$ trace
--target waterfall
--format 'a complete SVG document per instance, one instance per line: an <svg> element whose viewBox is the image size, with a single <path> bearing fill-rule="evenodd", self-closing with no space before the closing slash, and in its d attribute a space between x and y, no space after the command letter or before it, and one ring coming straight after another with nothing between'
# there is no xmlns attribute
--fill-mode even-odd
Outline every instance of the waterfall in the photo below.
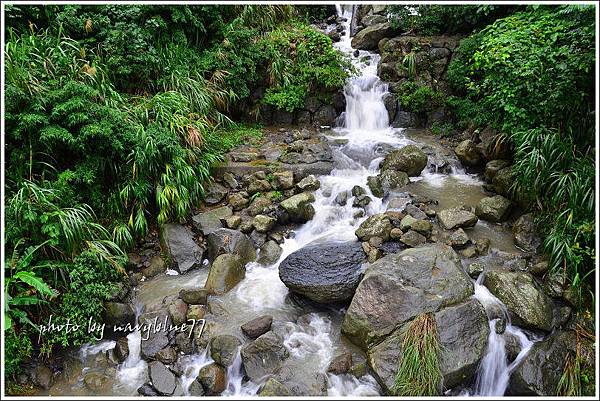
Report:
<svg viewBox="0 0 600 401"><path fill-rule="evenodd" d="M128 390L128 392L135 392L147 379L147 363L141 357L141 330L135 330L127 335L128 348L129 352L126 360L122 363L117 372L117 380L115 383L115 389ZM136 304L135 323L139 325L139 318L143 308L141 304Z"/></svg>

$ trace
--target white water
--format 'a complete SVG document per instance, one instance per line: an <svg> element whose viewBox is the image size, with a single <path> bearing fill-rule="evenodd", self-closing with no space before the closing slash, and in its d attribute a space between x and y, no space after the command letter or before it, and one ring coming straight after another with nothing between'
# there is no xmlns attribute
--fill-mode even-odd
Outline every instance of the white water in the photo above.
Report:
<svg viewBox="0 0 600 401"><path fill-rule="evenodd" d="M146 382L147 378L147 363L141 357L141 330L136 330L127 335L129 353L125 361L120 366L117 372L117 379L114 385L117 394L130 393L135 393L138 388ZM136 307L136 324L139 324L139 317L142 311L142 306L138 304Z"/></svg>
<svg viewBox="0 0 600 401"><path fill-rule="evenodd" d="M473 396L503 396L508 386L511 373L527 354L535 341L530 340L523 330L512 325L505 305L492 294L482 283L485 273L481 273L475 284L475 292L474 296L484 307L489 318L489 325L490 331L486 353L479 366ZM499 319L504 319L506 323L505 333L516 336L520 343L520 351L514 361L509 364L506 352L506 347L504 335L496 333L496 324Z"/></svg>

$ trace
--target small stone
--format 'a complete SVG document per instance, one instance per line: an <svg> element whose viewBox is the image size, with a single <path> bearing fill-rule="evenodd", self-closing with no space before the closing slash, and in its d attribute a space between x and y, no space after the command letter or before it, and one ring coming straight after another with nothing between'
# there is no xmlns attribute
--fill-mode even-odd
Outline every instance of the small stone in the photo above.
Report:
<svg viewBox="0 0 600 401"><path fill-rule="evenodd" d="M462 228L460 228L453 232L453 233L450 237L449 241L451 246L461 248L459 247L464 247L470 240L468 236Z"/></svg>
<svg viewBox="0 0 600 401"><path fill-rule="evenodd" d="M352 196L357 197L361 195L365 195L366 194L366 190L363 187L356 185L351 189Z"/></svg>
<svg viewBox="0 0 600 401"><path fill-rule="evenodd" d="M403 232L401 229L397 228L393 228L390 232L390 238L394 240L399 240L401 237L403 233Z"/></svg>
<svg viewBox="0 0 600 401"><path fill-rule="evenodd" d="M155 354L155 358L159 361L166 365L174 364L177 359L177 354L173 347L168 346L163 349L159 351Z"/></svg>
<svg viewBox="0 0 600 401"><path fill-rule="evenodd" d="M367 205L371 203L372 199L372 198L367 195L360 195L356 197L355 196L353 203L353 207L365 208Z"/></svg>
<svg viewBox="0 0 600 401"><path fill-rule="evenodd" d="M265 233L271 230L274 226L278 219L268 216L259 214L254 217L253 221L253 225L256 231L260 233Z"/></svg>
<svg viewBox="0 0 600 401"><path fill-rule="evenodd" d="M505 332L506 328L506 320L502 318L496 320L494 328L496 333L498 334L502 334Z"/></svg>
<svg viewBox="0 0 600 401"><path fill-rule="evenodd" d="M241 221L241 217L238 215L233 215L226 218L225 219L225 224L227 228L233 229L237 229L240 225Z"/></svg>
<svg viewBox="0 0 600 401"><path fill-rule="evenodd" d="M237 189L239 185L234 175L230 172L225 172L223 175L223 181L232 189Z"/></svg>
<svg viewBox="0 0 600 401"><path fill-rule="evenodd" d="M294 184L294 177L292 171L285 171L273 173L273 178L274 188L280 190L284 190L292 188Z"/></svg>
<svg viewBox="0 0 600 401"><path fill-rule="evenodd" d="M204 319L206 312L206 306L204 305L189 305L186 317L187 317L188 320L194 320L198 321L199 320Z"/></svg>
<svg viewBox="0 0 600 401"><path fill-rule="evenodd" d="M246 197L245 197L240 193L234 193L229 196L228 201L229 205L234 209L232 210L240 210L244 208L248 205L249 201L250 200Z"/></svg>
<svg viewBox="0 0 600 401"><path fill-rule="evenodd" d="M150 260L148 267L142 269L142 274L147 277L153 277L162 273L166 271L166 264L164 260L161 256L153 256Z"/></svg>
<svg viewBox="0 0 600 401"><path fill-rule="evenodd" d="M483 255L487 254L490 246L491 242L489 238L480 238L475 245L476 246L476 250L479 255Z"/></svg>
<svg viewBox="0 0 600 401"><path fill-rule="evenodd" d="M199 289L183 289L179 291L179 296L184 302L188 304L199 305L206 305L207 301L208 293L207 289L201 288Z"/></svg>
<svg viewBox="0 0 600 401"><path fill-rule="evenodd" d="M158 393L165 395L170 395L174 392L176 385L176 379L174 374L162 363L158 361L148 363L148 374L153 386Z"/></svg>
<svg viewBox="0 0 600 401"><path fill-rule="evenodd" d="M335 357L330 363L328 367L327 372L332 373L337 375L347 373L349 372L352 366L352 355L349 351Z"/></svg>
<svg viewBox="0 0 600 401"><path fill-rule="evenodd" d="M476 256L477 255L477 251L475 246L472 245L460 251L460 252L463 257L468 258L472 258Z"/></svg>
<svg viewBox="0 0 600 401"><path fill-rule="evenodd" d="M407 245L408 246L413 247L417 247L425 243L427 238L413 230L409 230L401 236L400 241Z"/></svg>
<svg viewBox="0 0 600 401"><path fill-rule="evenodd" d="M263 397L284 397L292 395L287 387L286 387L281 383L273 378L269 378L261 388L256 395Z"/></svg>
<svg viewBox="0 0 600 401"><path fill-rule="evenodd" d="M319 189L320 187L320 182L315 176L311 174L306 177L300 181L297 185L298 188L302 191L315 191Z"/></svg>
<svg viewBox="0 0 600 401"><path fill-rule="evenodd" d="M226 386L226 373L224 368L213 362L212 364L202 367L198 375L198 379L202 385L205 391L206 395L217 395L221 393L225 390Z"/></svg>
<svg viewBox="0 0 600 401"><path fill-rule="evenodd" d="M415 231L425 236L428 236L431 232L432 228L432 224L428 221L424 220L416 220L410 224L410 228Z"/></svg>
<svg viewBox="0 0 600 401"><path fill-rule="evenodd" d="M242 343L237 337L230 335L219 335L210 339L210 354L212 359L218 364L226 368L233 364L238 349Z"/></svg>
<svg viewBox="0 0 600 401"><path fill-rule="evenodd" d="M338 205L343 206L344 206L347 204L348 196L348 192L346 191L342 191L336 196L335 201Z"/></svg>
<svg viewBox="0 0 600 401"><path fill-rule="evenodd" d="M409 230L412 224L417 221L415 218L409 215L406 215L400 222L400 229L403 231L405 231Z"/></svg>
<svg viewBox="0 0 600 401"><path fill-rule="evenodd" d="M484 271L484 268L483 264L477 262L473 262L468 265L467 270L467 274L471 277L475 279Z"/></svg>
<svg viewBox="0 0 600 401"><path fill-rule="evenodd" d="M242 325L241 328L242 332L251 339L255 339L262 335L270 330L272 325L273 317L269 315L265 315L252 320Z"/></svg>
<svg viewBox="0 0 600 401"><path fill-rule="evenodd" d="M356 364L351 368L350 373L357 378L360 378L367 374L367 366L365 362L361 362Z"/></svg>

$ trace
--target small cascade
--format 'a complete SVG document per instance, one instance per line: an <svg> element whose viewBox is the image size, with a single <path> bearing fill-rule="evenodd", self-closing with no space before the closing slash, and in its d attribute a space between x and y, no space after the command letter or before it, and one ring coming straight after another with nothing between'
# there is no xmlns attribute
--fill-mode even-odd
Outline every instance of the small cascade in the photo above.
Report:
<svg viewBox="0 0 600 401"><path fill-rule="evenodd" d="M231 366L228 367L227 374L227 379L228 381L226 390L222 394L225 396L239 397L244 396L254 396L261 386L251 381L244 382L244 373L242 361L240 353L238 348L236 356Z"/></svg>
<svg viewBox="0 0 600 401"><path fill-rule="evenodd" d="M183 367L183 373L180 377L180 382L185 396L189 396L189 389L192 383L197 378L199 373L202 368L214 362L210 356L209 347L207 346L205 350L200 354L196 354L183 357L180 361Z"/></svg>
<svg viewBox="0 0 600 401"><path fill-rule="evenodd" d="M486 353L479 365L473 395L478 396L503 396L508 386L511 373L530 350L535 340L530 340L523 330L511 324L508 312L504 304L498 299L482 284L485 272L478 277L475 286L475 292L474 296L484 307L488 316L490 331ZM506 352L505 333L517 337L520 344L520 351L513 362L509 363ZM497 327L503 320L506 326L499 334Z"/></svg>
<svg viewBox="0 0 600 401"><path fill-rule="evenodd" d="M117 372L117 380L115 383L115 390L125 391L129 393L135 392L139 387L147 381L147 363L141 357L141 344L142 338L140 330L134 330L127 336L129 353L125 361L122 363ZM139 325L139 316L141 315L143 307L138 303L136 306L135 321Z"/></svg>

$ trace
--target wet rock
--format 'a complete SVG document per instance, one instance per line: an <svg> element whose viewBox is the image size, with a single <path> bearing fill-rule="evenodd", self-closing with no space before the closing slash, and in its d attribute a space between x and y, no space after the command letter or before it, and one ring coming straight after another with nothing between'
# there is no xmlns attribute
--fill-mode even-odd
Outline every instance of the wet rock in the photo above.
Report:
<svg viewBox="0 0 600 401"><path fill-rule="evenodd" d="M267 213L271 210L273 206L273 202L266 196L260 196L255 199L251 203L247 210L248 215L253 216Z"/></svg>
<svg viewBox="0 0 600 401"><path fill-rule="evenodd" d="M161 310L154 312L146 312L140 316L140 324L154 325L157 328L151 332L147 340L141 342L141 355L146 359L155 359L157 353L167 346L168 346L170 341L169 337L168 326L172 324L172 322L166 310ZM165 326L168 328L165 330Z"/></svg>
<svg viewBox="0 0 600 401"><path fill-rule="evenodd" d="M396 115L397 110L398 106L398 102L396 98L392 93L386 93L383 97L383 101L385 106L388 113L388 121L393 121Z"/></svg>
<svg viewBox="0 0 600 401"><path fill-rule="evenodd" d="M450 245L454 247L461 248L468 244L470 240L468 236L462 228L460 228L455 231L452 234L449 239Z"/></svg>
<svg viewBox="0 0 600 401"><path fill-rule="evenodd" d="M309 175L301 180L297 185L298 188L302 191L315 191L319 189L320 187L320 181L313 175Z"/></svg>
<svg viewBox="0 0 600 401"><path fill-rule="evenodd" d="M482 255L484 255L488 253L491 242L489 238L481 238L476 242L475 247L477 254Z"/></svg>
<svg viewBox="0 0 600 401"><path fill-rule="evenodd" d="M208 290L204 288L199 288L197 289L183 289L179 291L179 296L186 304L193 305L205 305L207 302L208 294Z"/></svg>
<svg viewBox="0 0 600 401"><path fill-rule="evenodd" d="M380 40L393 34L396 31L388 21L383 23L375 24L367 27L359 31L352 39L352 47L356 49L367 50L375 50Z"/></svg>
<svg viewBox="0 0 600 401"><path fill-rule="evenodd" d="M241 350L241 356L247 376L254 382L259 382L264 376L275 373L280 368L282 363L289 355L288 351L283 344L281 337L271 331L262 335L252 342L243 346Z"/></svg>
<svg viewBox="0 0 600 401"><path fill-rule="evenodd" d="M135 313L132 308L130 304L115 302L104 302L104 321L109 327L122 326L126 325L127 323L134 324L135 322Z"/></svg>
<svg viewBox="0 0 600 401"><path fill-rule="evenodd" d="M404 171L389 170L385 170L375 177L368 177L367 183L373 194L378 197L382 197L387 196L390 192L398 190L407 185L410 181L408 176Z"/></svg>
<svg viewBox="0 0 600 401"><path fill-rule="evenodd" d="M393 227L389 219L386 215L382 214L379 214L368 217L363 223L361 223L355 234L360 241L367 241L373 237L380 237L385 241L389 240L390 236L390 232Z"/></svg>
<svg viewBox="0 0 600 401"><path fill-rule="evenodd" d="M231 194L228 199L228 204L236 211L240 210L248 206L249 200L248 198L241 193L237 193Z"/></svg>
<svg viewBox="0 0 600 401"><path fill-rule="evenodd" d="M455 150L456 155L463 165L470 166L475 166L479 165L482 161L482 156L479 150L473 141L468 139L459 143Z"/></svg>
<svg viewBox="0 0 600 401"><path fill-rule="evenodd" d="M336 117L337 115L335 110L333 106L328 105L324 105L318 109L315 113L313 117L313 121L315 125L328 126L332 126L335 122Z"/></svg>
<svg viewBox="0 0 600 401"><path fill-rule="evenodd" d="M511 316L512 321L516 324L526 328L537 329L548 331L552 330L552 302L535 281L530 274L523 272L500 271L494 270L486 273L484 281L484 284L490 291L494 295L505 304Z"/></svg>
<svg viewBox="0 0 600 401"><path fill-rule="evenodd" d="M439 356L440 369L443 376L444 388L451 388L462 383L469 382L475 374L480 361L485 353L489 331L489 326L485 312L477 300L472 299L461 304L443 309L435 314L437 328L441 349ZM368 361L373 371L375 377L387 394L393 395L392 389L398 369L399 361L402 357L402 334L407 326L403 326L380 343L369 348L368 353Z"/></svg>
<svg viewBox="0 0 600 401"><path fill-rule="evenodd" d="M420 125L420 120L417 114L408 111L398 110L393 121L391 123L392 127L397 128L407 128L416 127Z"/></svg>
<svg viewBox="0 0 600 401"><path fill-rule="evenodd" d="M117 339L116 344L114 349L115 355L119 361L119 362L123 362L128 357L129 353L129 348L128 341L127 337L119 337L121 338Z"/></svg>
<svg viewBox="0 0 600 401"><path fill-rule="evenodd" d="M290 255L279 264L279 275L282 282L292 291L300 294L318 303L329 303L346 301L351 298L362 275L362 264L364 260L364 254L359 243L328 243L303 247Z"/></svg>
<svg viewBox="0 0 600 401"><path fill-rule="evenodd" d="M188 307L186 303L181 299L175 299L167 307L169 315L174 324L179 325L185 323L186 319L187 311Z"/></svg>
<svg viewBox="0 0 600 401"><path fill-rule="evenodd" d="M342 191L336 195L335 201L338 205L343 206L344 206L347 204L348 196L349 196L347 191Z"/></svg>
<svg viewBox="0 0 600 401"><path fill-rule="evenodd" d="M211 184L206 192L204 200L206 204L211 205L215 205L221 202L227 196L228 192L227 188L222 185L215 182Z"/></svg>
<svg viewBox="0 0 600 401"><path fill-rule="evenodd" d="M403 171L409 176L418 176L427 164L427 155L415 145L407 145L402 148L394 150L387 155L383 161L382 167L382 171L391 169L392 170Z"/></svg>
<svg viewBox="0 0 600 401"><path fill-rule="evenodd" d="M543 261L535 264L528 270L530 273L536 276L542 276L549 270L549 266L547 261Z"/></svg>
<svg viewBox="0 0 600 401"><path fill-rule="evenodd" d="M187 355L194 353L193 339L189 337L189 332L181 332L176 334L175 339L175 344L179 351Z"/></svg>
<svg viewBox="0 0 600 401"><path fill-rule="evenodd" d="M245 276L245 267L240 256L235 254L221 254L213 262L210 267L209 273L205 285L205 287L210 294L216 294L221 295L227 292L237 285Z"/></svg>
<svg viewBox="0 0 600 401"><path fill-rule="evenodd" d="M39 364L31 371L31 377L33 384L45 390L47 390L51 388L54 382L53 372L45 365Z"/></svg>
<svg viewBox="0 0 600 401"><path fill-rule="evenodd" d="M253 221L253 225L256 231L260 233L265 233L271 230L274 226L278 219L268 216L259 214L254 217Z"/></svg>
<svg viewBox="0 0 600 401"><path fill-rule="evenodd" d="M432 225L429 221L425 220L416 220L410 224L410 228L415 231L427 237L431 234L432 229Z"/></svg>
<svg viewBox="0 0 600 401"><path fill-rule="evenodd" d="M273 378L269 378L261 388L256 395L263 397L283 397L291 395L290 390L281 383Z"/></svg>
<svg viewBox="0 0 600 401"><path fill-rule="evenodd" d="M364 208L373 200L367 195L359 195L354 198L353 205L353 207L360 208Z"/></svg>
<svg viewBox="0 0 600 401"><path fill-rule="evenodd" d="M326 372L332 373L337 375L342 374L348 373L352 366L352 354L349 352L344 352L344 353L333 358L328 367Z"/></svg>
<svg viewBox="0 0 600 401"><path fill-rule="evenodd" d="M226 388L227 383L226 372L224 368L215 363L212 363L200 369L198 376L198 381L201 383L206 395L210 396L213 395L217 395L223 392Z"/></svg>
<svg viewBox="0 0 600 401"><path fill-rule="evenodd" d="M535 252L540 245L541 241L537 233L533 217L531 214L524 214L514 223L512 229L515 245L524 250L530 252Z"/></svg>
<svg viewBox="0 0 600 401"><path fill-rule="evenodd" d="M496 175L493 177L492 182L495 192L506 197L510 197L511 193L511 189L514 182L514 178L512 172L512 167L506 167L497 171Z"/></svg>
<svg viewBox="0 0 600 401"><path fill-rule="evenodd" d="M406 216L401 219L399 228L403 231L408 231L413 223L417 221L415 218L409 215Z"/></svg>
<svg viewBox="0 0 600 401"><path fill-rule="evenodd" d="M238 349L242 343L237 337L230 335L219 335L210 339L210 354L212 359L218 364L226 368L233 364L237 354Z"/></svg>
<svg viewBox="0 0 600 401"><path fill-rule="evenodd" d="M266 243L267 239L267 234L265 233L261 233L255 230L250 235L250 239L253 241L255 248L259 248Z"/></svg>
<svg viewBox="0 0 600 401"><path fill-rule="evenodd" d="M509 166L510 166L510 162L507 160L498 159L489 161L486 165L484 176L491 183L493 179L500 170Z"/></svg>
<svg viewBox="0 0 600 401"><path fill-rule="evenodd" d="M166 365L169 365L175 363L177 359L177 354L174 348L173 348L169 346L165 348L156 353L155 357L159 361Z"/></svg>
<svg viewBox="0 0 600 401"><path fill-rule="evenodd" d="M281 190L285 190L293 188L294 184L294 176L292 171L283 171L281 172L277 172L273 173L273 181L274 189Z"/></svg>
<svg viewBox="0 0 600 401"><path fill-rule="evenodd" d="M285 200L280 203L281 208L286 212L289 217L290 221L294 222L303 223L309 221L314 215L315 211L311 203L315 201L314 195L309 192L304 192L293 196Z"/></svg>
<svg viewBox="0 0 600 401"><path fill-rule="evenodd" d="M277 261L281 255L283 251L281 247L278 243L272 240L268 240L260 248L257 263L262 265L267 266L271 265Z"/></svg>
<svg viewBox="0 0 600 401"><path fill-rule="evenodd" d="M152 383L152 385L157 392L163 395L170 395L174 392L176 385L176 380L175 376L162 362L155 361L148 364L148 369L149 377Z"/></svg>
<svg viewBox="0 0 600 401"><path fill-rule="evenodd" d="M417 232L412 230L408 230L405 234L404 232L400 238L400 241L410 247L417 247L424 244L426 241L426 237L425 237Z"/></svg>
<svg viewBox="0 0 600 401"><path fill-rule="evenodd" d="M188 307L187 314L186 316L187 320L199 320L204 318L206 313L206 309L205 305L189 305Z"/></svg>
<svg viewBox="0 0 600 401"><path fill-rule="evenodd" d="M304 366L300 366L296 365L284 366L279 370L275 376L275 379L283 384L287 388L290 390L291 395L296 397L303 396L325 396L327 393L327 378L325 374L313 371L308 371Z"/></svg>
<svg viewBox="0 0 600 401"><path fill-rule="evenodd" d="M458 256L450 247L440 244L409 249L385 256L369 266L357 289L343 321L342 332L352 341L363 348L384 337L401 324L423 312L432 311L463 301L473 294L473 282L462 270Z"/></svg>
<svg viewBox="0 0 600 401"><path fill-rule="evenodd" d="M440 211L437 215L438 220L441 226L445 229L452 230L450 229L473 227L477 223L478 219L476 215L468 211L461 208L452 208Z"/></svg>
<svg viewBox="0 0 600 401"><path fill-rule="evenodd" d="M195 242L192 231L185 226L178 224L164 224L161 228L160 236L161 246L164 253L168 254L173 263L174 267L182 274L193 268L200 267L203 251Z"/></svg>
<svg viewBox="0 0 600 401"><path fill-rule="evenodd" d="M574 351L576 346L576 340L573 332L567 331L557 330L545 340L535 343L532 348L515 370L511 376L509 388L509 394L519 395L556 396L557 385L562 374L567 354Z"/></svg>
<svg viewBox="0 0 600 401"><path fill-rule="evenodd" d="M484 271L484 265L480 263L476 262L472 262L474 263L470 263L467 267L467 274L471 277L475 279Z"/></svg>
<svg viewBox="0 0 600 401"><path fill-rule="evenodd" d="M147 277L153 277L165 272L166 270L166 264L163 258L157 255L152 257L149 262L148 267L142 269L142 274Z"/></svg>
<svg viewBox="0 0 600 401"><path fill-rule="evenodd" d="M265 315L254 319L244 324L240 327L243 333L251 339L255 339L269 331L271 327L273 321L273 317L269 315Z"/></svg>
<svg viewBox="0 0 600 401"><path fill-rule="evenodd" d="M497 223L505 220L511 207L511 201L500 195L482 198L476 207L475 214L480 218L495 223Z"/></svg>
<svg viewBox="0 0 600 401"><path fill-rule="evenodd" d="M241 263L244 265L256 259L256 251L252 242L248 237L248 236L236 230L227 229L221 228L208 235L207 240L208 249L207 250L209 260L213 260L219 255L228 253L238 255L241 259Z"/></svg>
<svg viewBox="0 0 600 401"><path fill-rule="evenodd" d="M159 396L159 393L153 388L151 384L147 383L145 383L137 389L138 394L149 397Z"/></svg>
<svg viewBox="0 0 600 401"><path fill-rule="evenodd" d="M364 376L368 373L367 369L367 365L366 362L360 362L352 366L352 367L349 373L353 375L354 377L359 378L363 377Z"/></svg>
<svg viewBox="0 0 600 401"><path fill-rule="evenodd" d="M193 216L192 220L195 228L199 231L206 235L222 227L222 221L233 215L232 209L228 206L224 206L218 208L207 211Z"/></svg>

